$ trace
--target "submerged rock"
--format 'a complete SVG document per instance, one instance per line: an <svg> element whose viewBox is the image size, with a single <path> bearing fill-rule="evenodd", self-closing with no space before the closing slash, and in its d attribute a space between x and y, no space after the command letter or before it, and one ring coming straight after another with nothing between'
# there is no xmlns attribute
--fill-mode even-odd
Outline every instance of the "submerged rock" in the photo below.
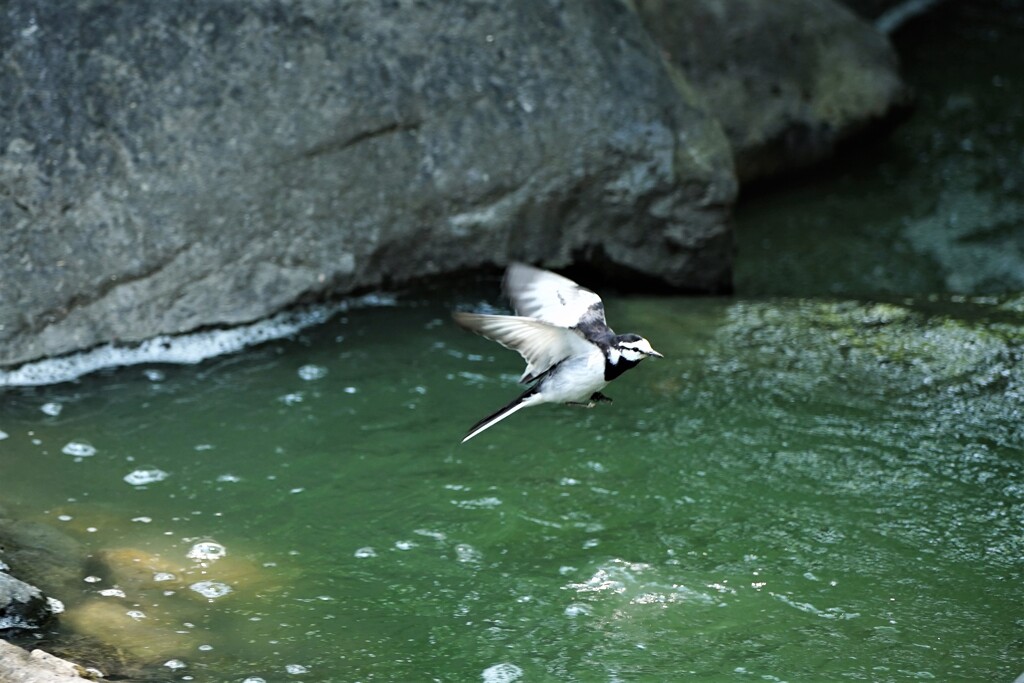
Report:
<svg viewBox="0 0 1024 683"><path fill-rule="evenodd" d="M0 100L0 211L8 246L0 255L0 365L12 365L117 340L125 342L262 318L305 298L334 295L515 258L565 265L575 258L615 264L690 290L719 291L729 287L730 235L727 215L736 190L728 146L717 123L670 75L635 13L616 0L449 3L195 3L187 9L154 0L120 3L11 0L0 12L0 32L9 37L0 84L7 96Z"/></svg>
<svg viewBox="0 0 1024 683"><path fill-rule="evenodd" d="M156 617L152 617L133 603L119 599L98 598L87 600L69 608L61 621L75 633L86 636L91 643L90 648L95 652L119 651L134 666L144 663L154 665L172 657L180 657L195 650L198 643L192 631L180 629L180 625L168 623Z"/></svg>
<svg viewBox="0 0 1024 683"><path fill-rule="evenodd" d="M46 524L31 521L10 519L0 514L0 561L6 565L11 573L23 580L40 587L45 593L58 596L64 591L80 583L85 553L81 545L74 539Z"/></svg>

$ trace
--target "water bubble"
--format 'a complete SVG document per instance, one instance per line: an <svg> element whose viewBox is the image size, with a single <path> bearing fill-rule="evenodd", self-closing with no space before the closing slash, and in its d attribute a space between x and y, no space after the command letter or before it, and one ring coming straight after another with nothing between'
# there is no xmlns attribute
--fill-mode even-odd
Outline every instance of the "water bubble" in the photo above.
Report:
<svg viewBox="0 0 1024 683"><path fill-rule="evenodd" d="M592 612L592 608L588 605L580 603L573 603L566 607L564 611L565 616L573 618L590 615Z"/></svg>
<svg viewBox="0 0 1024 683"><path fill-rule="evenodd" d="M98 449L87 443L75 441L71 441L62 448L62 453L78 457L89 457L95 455Z"/></svg>
<svg viewBox="0 0 1024 683"><path fill-rule="evenodd" d="M354 554L355 558L361 558L359 559L376 557L377 555L376 551L371 547L363 547L356 550Z"/></svg>
<svg viewBox="0 0 1024 683"><path fill-rule="evenodd" d="M482 672L481 677L485 683L512 683L520 679L523 674L523 670L519 667L511 663L503 662L489 667Z"/></svg>
<svg viewBox="0 0 1024 683"><path fill-rule="evenodd" d="M125 592L118 588L111 588L107 589L99 590L99 595L106 597L114 597L125 598L126 596Z"/></svg>
<svg viewBox="0 0 1024 683"><path fill-rule="evenodd" d="M254 677L248 677L243 679L242 683L266 683L266 680L260 677L252 676Z"/></svg>
<svg viewBox="0 0 1024 683"><path fill-rule="evenodd" d="M153 468L151 469L137 469L125 476L123 480L129 484L135 486L142 486L162 481L168 477L169 473L159 469Z"/></svg>
<svg viewBox="0 0 1024 683"><path fill-rule="evenodd" d="M64 514L61 514L56 518L60 521L70 521L74 518L70 515Z"/></svg>
<svg viewBox="0 0 1024 683"><path fill-rule="evenodd" d="M52 402L48 402L41 406L41 410L44 414L55 417L59 415L64 407L60 403Z"/></svg>
<svg viewBox="0 0 1024 683"><path fill-rule="evenodd" d="M482 553L469 544L461 543L455 547L457 561L465 563L479 563L482 559Z"/></svg>
<svg viewBox="0 0 1024 683"><path fill-rule="evenodd" d="M210 651L214 649L212 645L206 644L200 644L197 649L201 651Z"/></svg>
<svg viewBox="0 0 1024 683"><path fill-rule="evenodd" d="M1 430L0 431L0 440L4 440L10 437L9 436L6 432L5 432Z"/></svg>
<svg viewBox="0 0 1024 683"><path fill-rule="evenodd" d="M214 541L203 541L193 545L187 554L188 559L205 561L206 560L218 560L226 555L226 548L222 545Z"/></svg>
<svg viewBox="0 0 1024 683"><path fill-rule="evenodd" d="M294 392L282 396L277 399L286 405L293 405L302 402L304 398L302 392Z"/></svg>
<svg viewBox="0 0 1024 683"><path fill-rule="evenodd" d="M426 529L415 529L413 533L433 539L439 541L444 541L448 536L443 532Z"/></svg>
<svg viewBox="0 0 1024 683"><path fill-rule="evenodd" d="M174 670L178 670L186 668L187 664L181 660L177 659L171 659L164 663L164 666L170 669Z"/></svg>
<svg viewBox="0 0 1024 683"><path fill-rule="evenodd" d="M166 374L162 371L158 369L147 369L143 371L143 375L151 382L161 382L166 378Z"/></svg>
<svg viewBox="0 0 1024 683"><path fill-rule="evenodd" d="M102 581L101 577L91 575L86 577L83 580L88 583L96 583Z"/></svg>
<svg viewBox="0 0 1024 683"><path fill-rule="evenodd" d="M217 481L219 482L236 483L241 481L241 477L231 474L222 474L217 477Z"/></svg>
<svg viewBox="0 0 1024 683"><path fill-rule="evenodd" d="M343 389L344 393L349 394L353 394L357 393L358 389L356 387L352 386L348 386Z"/></svg>
<svg viewBox="0 0 1024 683"><path fill-rule="evenodd" d="M494 508L502 504L502 501L496 497L491 496L477 499L467 500L451 500L452 504L464 509L489 509Z"/></svg>
<svg viewBox="0 0 1024 683"><path fill-rule="evenodd" d="M412 541L402 540L398 541L394 544L397 549L405 551L410 550L418 545Z"/></svg>
<svg viewBox="0 0 1024 683"><path fill-rule="evenodd" d="M46 600L51 612L54 614L62 614L65 610L65 606L63 602L58 599L51 597L47 597Z"/></svg>
<svg viewBox="0 0 1024 683"><path fill-rule="evenodd" d="M308 672L308 667L298 664L289 664L285 666L286 672L294 675L306 673Z"/></svg>
<svg viewBox="0 0 1024 683"><path fill-rule="evenodd" d="M176 577L173 573L165 572L156 572L153 577L154 582L159 582L172 581L176 579Z"/></svg>
<svg viewBox="0 0 1024 683"><path fill-rule="evenodd" d="M139 610L128 610L125 614L134 620L138 621L146 618L145 613Z"/></svg>
<svg viewBox="0 0 1024 683"><path fill-rule="evenodd" d="M223 583L215 581L202 581L189 585L190 589L211 600L222 597L232 592L231 587Z"/></svg>
<svg viewBox="0 0 1024 683"><path fill-rule="evenodd" d="M327 375L327 368L316 365L311 364L302 366L298 370L298 374L301 379L308 381L318 380L321 379Z"/></svg>
<svg viewBox="0 0 1024 683"><path fill-rule="evenodd" d="M152 518L144 516L139 516L141 517L136 517L131 519L132 522L145 523L152 523Z"/></svg>

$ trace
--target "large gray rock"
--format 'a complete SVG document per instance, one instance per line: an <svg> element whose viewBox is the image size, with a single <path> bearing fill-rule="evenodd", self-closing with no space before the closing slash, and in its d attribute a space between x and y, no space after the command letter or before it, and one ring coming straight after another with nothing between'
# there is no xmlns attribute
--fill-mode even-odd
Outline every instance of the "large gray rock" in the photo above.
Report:
<svg viewBox="0 0 1024 683"><path fill-rule="evenodd" d="M50 622L54 616L53 607L39 589L0 570L0 633L28 630L38 630Z"/></svg>
<svg viewBox="0 0 1024 683"><path fill-rule="evenodd" d="M634 12L617 0L425 3L215 2L8 0L0 15L0 218L5 246L0 252L0 366L116 341L132 342L160 334L256 320L304 298L336 294L513 258L563 265L578 257L647 273L677 287L708 292L728 289L730 273L728 210L736 190L727 143L717 123L673 80Z"/></svg>
<svg viewBox="0 0 1024 683"><path fill-rule="evenodd" d="M59 658L39 649L28 651L6 642L0 640L0 683L80 683L86 679L85 674L89 673L83 668L71 662Z"/></svg>
<svg viewBox="0 0 1024 683"><path fill-rule="evenodd" d="M884 36L845 7L831 0L716 0L634 0L652 36L720 120L734 150L737 175L745 181L803 167L829 157L838 143L884 117L907 100L907 92L900 78L896 53Z"/></svg>

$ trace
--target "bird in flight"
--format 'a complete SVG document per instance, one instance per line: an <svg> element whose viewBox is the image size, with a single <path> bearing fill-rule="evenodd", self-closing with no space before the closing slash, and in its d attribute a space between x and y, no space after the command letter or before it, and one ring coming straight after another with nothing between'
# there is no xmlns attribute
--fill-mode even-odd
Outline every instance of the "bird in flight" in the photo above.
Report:
<svg viewBox="0 0 1024 683"><path fill-rule="evenodd" d="M607 325L602 300L597 294L560 275L520 263L511 263L505 274L502 287L511 302L516 316L454 312L454 320L461 326L518 352L528 364L519 382L533 385L504 407L473 425L463 439L464 443L520 409L545 403L559 403L592 406L597 402L611 402L601 391L607 384L648 357L662 357L644 337L630 333L618 335Z"/></svg>

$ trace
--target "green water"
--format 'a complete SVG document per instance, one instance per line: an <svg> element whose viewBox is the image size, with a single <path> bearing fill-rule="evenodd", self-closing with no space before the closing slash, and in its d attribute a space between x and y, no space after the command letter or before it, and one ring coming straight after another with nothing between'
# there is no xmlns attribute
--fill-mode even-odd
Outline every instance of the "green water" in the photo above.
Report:
<svg viewBox="0 0 1024 683"><path fill-rule="evenodd" d="M141 657L187 664L167 677L196 680L483 680L522 670L522 680L674 680L690 673L733 680L1012 680L1024 663L1021 560L1024 553L1022 301L906 306L778 300L610 299L609 318L621 328L642 330L667 359L646 362L608 388L616 403L595 408L550 407L521 412L463 447L457 444L467 426L515 393L518 358L449 324L446 313L458 298L354 311L303 336L199 367L125 369L59 387L5 393L1 441L5 504L20 517L48 521L93 549L130 547L197 573L187 554L199 540L222 543L228 555L182 582L119 581L126 597L97 595L115 582L99 568L98 581L60 595L71 613L83 602L113 604L97 630L142 638ZM186 586L199 578L227 583L233 593L207 601ZM123 476L153 467L168 474L162 481L134 487ZM61 452L68 442L89 443L97 453L81 458ZM47 402L63 406L56 418L40 411Z"/></svg>
<svg viewBox="0 0 1024 683"><path fill-rule="evenodd" d="M12 517L59 528L93 557L51 591L66 604L63 633L87 633L85 651L105 641L122 650L132 676L194 681L404 681L939 680L1010 681L1024 670L1024 269L1020 269L1024 184L1024 114L1021 110L1021 23L991 3L954 3L900 38L905 65L922 103L902 128L837 171L745 199L738 216L737 299L605 297L613 327L643 333L667 358L645 362L608 387L615 404L592 408L544 407L522 411L465 445L457 444L470 424L515 396L521 364L515 355L453 326L450 309L497 302L497 282L399 297L398 306L357 309L291 339L192 367L150 366L108 371L50 388L4 390L0 401L0 503ZM220 559L188 557L204 541L224 546ZM232 592L207 599L194 588Z"/></svg>

